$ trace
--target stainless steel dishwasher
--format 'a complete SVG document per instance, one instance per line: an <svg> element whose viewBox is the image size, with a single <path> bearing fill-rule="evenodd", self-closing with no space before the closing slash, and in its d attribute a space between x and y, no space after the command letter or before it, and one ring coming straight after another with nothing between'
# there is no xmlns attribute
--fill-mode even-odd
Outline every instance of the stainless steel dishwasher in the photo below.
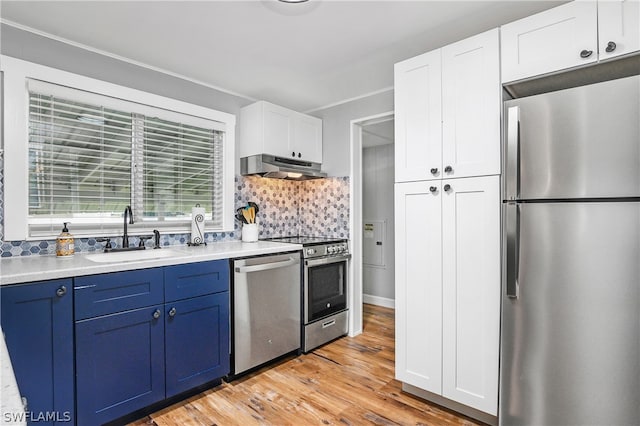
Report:
<svg viewBox="0 0 640 426"><path fill-rule="evenodd" d="M233 339L232 343L233 363L233 374L237 375L290 352L301 349L301 274L300 251L282 254L238 259L233 260Z"/></svg>

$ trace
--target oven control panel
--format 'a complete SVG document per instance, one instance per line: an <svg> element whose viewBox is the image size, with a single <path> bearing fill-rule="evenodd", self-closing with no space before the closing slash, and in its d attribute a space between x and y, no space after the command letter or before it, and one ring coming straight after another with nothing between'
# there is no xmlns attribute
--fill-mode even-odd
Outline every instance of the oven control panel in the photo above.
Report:
<svg viewBox="0 0 640 426"><path fill-rule="evenodd" d="M346 254L348 253L348 246L347 242L343 242L339 243L335 243L331 244L308 247L304 249L304 258L327 256Z"/></svg>

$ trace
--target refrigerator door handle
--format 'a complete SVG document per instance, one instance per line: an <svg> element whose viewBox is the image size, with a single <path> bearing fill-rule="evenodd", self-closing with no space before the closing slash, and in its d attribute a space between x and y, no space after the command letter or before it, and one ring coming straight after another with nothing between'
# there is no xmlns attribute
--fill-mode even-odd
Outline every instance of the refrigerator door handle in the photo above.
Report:
<svg viewBox="0 0 640 426"><path fill-rule="evenodd" d="M513 203L507 203L505 215L506 229L506 273L506 297L517 299L519 291L518 287L519 263L520 241L520 205Z"/></svg>
<svg viewBox="0 0 640 426"><path fill-rule="evenodd" d="M520 159L519 155L520 143L520 133L519 129L520 115L520 106L508 107L507 116L506 155L506 200L515 200L519 195L519 165Z"/></svg>

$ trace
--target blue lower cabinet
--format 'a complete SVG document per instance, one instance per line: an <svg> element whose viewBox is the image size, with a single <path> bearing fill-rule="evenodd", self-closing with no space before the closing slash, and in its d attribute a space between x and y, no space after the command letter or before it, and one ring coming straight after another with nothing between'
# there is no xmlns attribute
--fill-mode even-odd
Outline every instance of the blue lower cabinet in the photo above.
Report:
<svg viewBox="0 0 640 426"><path fill-rule="evenodd" d="M170 397L229 374L229 292L223 292L177 302L165 304L166 397Z"/></svg>
<svg viewBox="0 0 640 426"><path fill-rule="evenodd" d="M113 420L164 399L165 395L165 382L164 331L163 304L84 320L76 322L77 421L79 425L98 425Z"/></svg>
<svg viewBox="0 0 640 426"><path fill-rule="evenodd" d="M27 419L29 425L65 425L74 424L73 318L72 285L71 278L26 284L3 286L0 291L2 328L21 395L26 399L28 414Z"/></svg>

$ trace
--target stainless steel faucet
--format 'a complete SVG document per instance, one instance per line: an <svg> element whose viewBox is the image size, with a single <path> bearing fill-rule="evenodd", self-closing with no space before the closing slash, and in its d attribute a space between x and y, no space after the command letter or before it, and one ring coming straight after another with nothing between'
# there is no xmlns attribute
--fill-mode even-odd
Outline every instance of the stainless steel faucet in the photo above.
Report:
<svg viewBox="0 0 640 426"><path fill-rule="evenodd" d="M129 219L129 224L134 224L133 214L130 206L127 206L124 211L124 231L122 247L125 248L129 248L128 233L127 215L128 215Z"/></svg>

